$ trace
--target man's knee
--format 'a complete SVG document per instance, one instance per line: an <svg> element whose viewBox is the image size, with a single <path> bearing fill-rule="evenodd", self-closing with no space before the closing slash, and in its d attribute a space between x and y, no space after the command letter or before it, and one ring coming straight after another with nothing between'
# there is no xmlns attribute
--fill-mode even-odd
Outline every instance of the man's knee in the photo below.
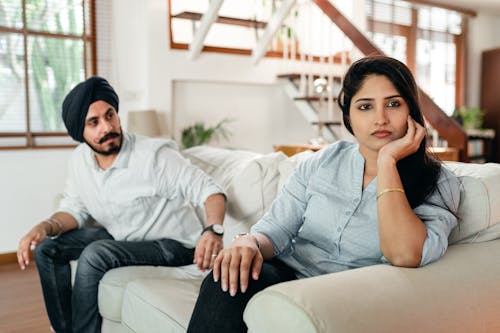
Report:
<svg viewBox="0 0 500 333"><path fill-rule="evenodd" d="M34 248L34 258L37 265L39 265L44 263L49 259L53 259L57 257L57 254L59 250L57 243L53 240L48 238Z"/></svg>
<svg viewBox="0 0 500 333"><path fill-rule="evenodd" d="M80 256L78 260L78 265L79 269L87 267L99 270L107 270L112 264L113 257L111 249L112 245L115 241L111 240L97 240L85 247Z"/></svg>

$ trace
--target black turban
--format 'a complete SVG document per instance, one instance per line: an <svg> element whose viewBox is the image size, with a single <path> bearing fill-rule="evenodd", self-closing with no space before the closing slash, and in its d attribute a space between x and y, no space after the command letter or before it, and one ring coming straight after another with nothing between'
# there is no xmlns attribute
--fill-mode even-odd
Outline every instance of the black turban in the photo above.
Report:
<svg viewBox="0 0 500 333"><path fill-rule="evenodd" d="M65 98L62 105L62 117L69 135L76 141L83 142L83 134L86 116L90 105L98 100L103 101L111 105L118 112L119 99L115 91L105 79L97 76L93 76L85 81L81 82L72 89Z"/></svg>

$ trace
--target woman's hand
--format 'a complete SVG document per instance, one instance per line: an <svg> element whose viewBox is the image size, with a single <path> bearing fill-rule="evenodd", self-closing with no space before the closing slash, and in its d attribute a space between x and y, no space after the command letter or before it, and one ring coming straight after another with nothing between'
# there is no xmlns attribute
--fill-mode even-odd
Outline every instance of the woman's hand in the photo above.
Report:
<svg viewBox="0 0 500 333"><path fill-rule="evenodd" d="M404 136L387 144L381 148L379 152L378 157L379 162L389 159L397 162L402 159L416 152L420 145L426 134L426 129L414 120L409 115L407 121L408 127L407 131Z"/></svg>
<svg viewBox="0 0 500 333"><path fill-rule="evenodd" d="M256 237L250 234L236 238L233 242L230 247L222 250L216 258L214 263L213 274L215 283L221 278L221 286L223 291L229 291L231 296L235 296L239 287L242 293L247 290L250 274L254 280L258 279L262 267L263 257L259 249Z"/></svg>

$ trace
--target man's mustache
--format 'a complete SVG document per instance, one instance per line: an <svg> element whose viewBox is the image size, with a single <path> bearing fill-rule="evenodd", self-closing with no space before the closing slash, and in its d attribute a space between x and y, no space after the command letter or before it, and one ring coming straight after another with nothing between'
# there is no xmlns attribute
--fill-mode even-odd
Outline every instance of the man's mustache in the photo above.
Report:
<svg viewBox="0 0 500 333"><path fill-rule="evenodd" d="M115 138L120 136L121 135L115 132L111 132L109 133L104 136L99 140L99 144L101 144L110 139Z"/></svg>

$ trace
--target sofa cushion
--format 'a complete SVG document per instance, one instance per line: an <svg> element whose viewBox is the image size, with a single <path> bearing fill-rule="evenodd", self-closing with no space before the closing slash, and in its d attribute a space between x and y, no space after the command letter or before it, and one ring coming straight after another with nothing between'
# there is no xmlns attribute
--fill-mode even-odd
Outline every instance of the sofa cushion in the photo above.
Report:
<svg viewBox="0 0 500 333"><path fill-rule="evenodd" d="M280 152L263 155L244 151L223 149L209 146L199 146L185 150L183 154L195 165L199 167L212 177L218 184L222 186L227 195L227 212L224 224L226 230L224 238L224 245L229 245L234 235L241 232L247 232L252 224L256 222L269 208L276 195L279 178L278 164L287 157ZM204 212L202 208L198 212L200 218L204 218Z"/></svg>
<svg viewBox="0 0 500 333"><path fill-rule="evenodd" d="M130 266L113 269L107 272L101 280L99 286L98 300L99 310L103 318L117 322L121 322L122 305L124 296L124 292L128 284L132 281L139 279L180 279L193 280L197 281L202 279L208 273L200 271L194 264L189 266L175 267L139 266Z"/></svg>
<svg viewBox="0 0 500 333"><path fill-rule="evenodd" d="M452 232L449 238L450 244L459 243L481 242L500 238L500 164L492 163L480 164L453 162L449 162L445 165L457 175L462 184L461 193L461 200L458 212L458 225Z"/></svg>
<svg viewBox="0 0 500 333"><path fill-rule="evenodd" d="M157 279L141 279L131 282L127 287L124 297L122 315L122 320L123 324L135 332L161 333L170 332L185 332L189 322L199 291L202 280L202 278L197 279L171 279L167 280Z"/></svg>
<svg viewBox="0 0 500 333"><path fill-rule="evenodd" d="M500 288L498 282L500 271L500 240L474 244L463 244L451 246L441 259L419 269L398 267L389 265L375 265L277 284L270 287L252 297L244 312L244 319L251 333L270 332L302 333L307 332L393 332L416 333L438 332L459 333L481 332L485 333L500 332Z"/></svg>
<svg viewBox="0 0 500 333"><path fill-rule="evenodd" d="M298 164L312 156L315 153L311 150L307 150L302 152L301 152L290 157L280 162L278 167L280 175L278 186L278 192L285 185L288 179L298 165Z"/></svg>

